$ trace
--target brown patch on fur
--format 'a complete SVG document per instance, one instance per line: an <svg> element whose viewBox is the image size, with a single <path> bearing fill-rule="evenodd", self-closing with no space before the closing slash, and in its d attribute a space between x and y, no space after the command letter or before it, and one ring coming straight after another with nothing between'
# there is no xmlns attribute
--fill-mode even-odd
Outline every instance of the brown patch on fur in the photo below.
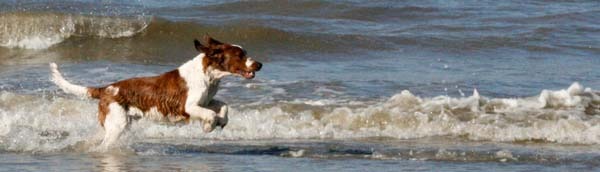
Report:
<svg viewBox="0 0 600 172"><path fill-rule="evenodd" d="M90 89L90 93L94 98L98 97L100 99L99 106L99 114L98 118L102 127L103 125L109 110L108 108L109 104L115 102L124 107L127 112L131 106L139 109L144 113L148 112L151 108L156 107L158 111L166 117L170 116L188 121L189 115L185 111L185 103L186 101L188 88L184 80L180 77L178 69L158 76L149 77L133 78L117 82L110 85L116 89L105 89L108 87ZM118 89L118 91L115 96L113 90Z"/></svg>
<svg viewBox="0 0 600 172"><path fill-rule="evenodd" d="M94 98L99 99L102 94L103 93L105 88L95 88L89 87L88 89L88 93L90 96L90 97Z"/></svg>
<svg viewBox="0 0 600 172"><path fill-rule="evenodd" d="M109 104L113 102L115 102L114 101L111 96L104 94L102 94L98 105L99 109L98 115L98 119L100 123L100 125L104 127L104 123L107 115L108 115L109 111Z"/></svg>

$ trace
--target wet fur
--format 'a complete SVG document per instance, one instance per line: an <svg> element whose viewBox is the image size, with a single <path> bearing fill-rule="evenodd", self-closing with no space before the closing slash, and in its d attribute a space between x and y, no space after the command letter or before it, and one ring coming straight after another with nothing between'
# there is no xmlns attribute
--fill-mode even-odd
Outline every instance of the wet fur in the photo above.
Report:
<svg viewBox="0 0 600 172"><path fill-rule="evenodd" d="M230 75L237 75L250 79L254 77L254 73L260 70L262 64L249 58L241 47L229 44L223 43L206 36L205 40L207 46L202 45L199 41L194 40L194 45L200 54L176 69L156 76L133 78L120 81L101 87L86 87L73 84L65 80L55 63L50 64L53 82L66 92L84 97L99 99L98 108L98 121L105 130L105 135L102 145L107 148L116 141L129 123L129 118L152 117L163 121L188 123L193 120L199 120L203 122L202 128L206 132L211 132L216 126L225 127L228 121L228 107L226 103L213 99L218 90L220 79Z"/></svg>

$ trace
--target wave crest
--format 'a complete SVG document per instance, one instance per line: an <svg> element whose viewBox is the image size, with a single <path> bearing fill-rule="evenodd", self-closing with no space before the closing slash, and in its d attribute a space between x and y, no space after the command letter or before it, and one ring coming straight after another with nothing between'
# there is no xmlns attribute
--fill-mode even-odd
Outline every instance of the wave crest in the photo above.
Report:
<svg viewBox="0 0 600 172"><path fill-rule="evenodd" d="M55 13L34 13L17 12L13 13L8 13L0 14L0 42L0 46L12 48L39 49L44 49L64 41L64 40L73 36L82 37L94 37L111 38L130 37L142 31L149 25L150 21L146 17L142 16L134 18L128 18L104 16L95 16Z"/></svg>
<svg viewBox="0 0 600 172"><path fill-rule="evenodd" d="M600 121L597 117L600 112L600 99L598 93L575 83L568 89L554 91L544 90L539 96L524 98L487 98L480 96L476 90L471 97L456 98L441 96L430 98L422 98L414 95L407 91L393 96L385 102L361 107L354 107L347 105L336 107L323 106L319 107L312 106L299 110L295 108L286 108L290 105L278 105L268 108L256 108L237 112L239 117L231 118L230 127L220 132L210 134L202 137L217 139L260 139L283 138L334 138L338 139L351 138L384 137L407 139L440 136L447 136L472 140L500 141L505 142L538 141L551 142L566 144L600 144L600 138L595 135L600 131ZM147 134L153 135L158 133Z"/></svg>

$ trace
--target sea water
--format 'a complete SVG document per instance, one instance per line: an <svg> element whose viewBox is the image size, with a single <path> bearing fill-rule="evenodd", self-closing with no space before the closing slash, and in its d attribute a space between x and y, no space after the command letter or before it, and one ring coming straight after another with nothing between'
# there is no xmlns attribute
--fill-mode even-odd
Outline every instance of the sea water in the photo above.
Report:
<svg viewBox="0 0 600 172"><path fill-rule="evenodd" d="M597 1L383 1L136 1L71 1L0 1L0 171L147 171L477 171L594 171L600 163L600 71L600 21ZM216 97L231 105L229 125L210 133L203 133L199 123L172 125L142 119L133 123L114 149L102 152L96 149L104 131L97 121L97 101L67 95L49 81L48 62L57 62L68 81L87 86L99 86L132 77L156 75L174 69L197 54L192 43L194 38L202 38L206 33L219 40L242 45L251 57L263 63L264 67L252 81L233 77L224 80Z"/></svg>

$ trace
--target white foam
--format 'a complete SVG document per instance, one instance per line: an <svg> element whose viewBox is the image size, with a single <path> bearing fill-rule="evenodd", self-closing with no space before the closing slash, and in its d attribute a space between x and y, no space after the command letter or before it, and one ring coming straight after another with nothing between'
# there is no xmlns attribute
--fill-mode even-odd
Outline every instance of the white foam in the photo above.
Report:
<svg viewBox="0 0 600 172"><path fill-rule="evenodd" d="M347 103L291 101L270 105L232 107L229 114L230 120L225 129L206 134L202 130L201 123L192 123L188 125L167 125L144 119L136 122L130 128L131 142L148 139L217 139L221 140L252 139L306 139L310 138L337 139L375 137L386 137L409 139L436 136L448 136L460 139L498 141L506 142L536 140L548 141L563 144L600 144L600 97L594 90L575 84L568 89L552 91L546 90L536 97L508 99L498 98L485 98L475 91L471 97L456 98L441 96L430 98L417 97L406 90L393 96L384 102L355 105ZM101 130L96 120L97 106L94 101L86 100L58 98L48 98L3 92L0 95L0 148L21 151L46 151L59 150L89 140ZM497 155L510 159L507 153L502 152ZM289 106L299 103L303 106Z"/></svg>
<svg viewBox="0 0 600 172"><path fill-rule="evenodd" d="M89 102L85 101L60 98L49 98L36 96L20 95L8 92L0 92L0 147L7 150L14 151L29 151L33 152L42 151L52 151L66 148L93 138L98 127L95 115L94 105Z"/></svg>
<svg viewBox="0 0 600 172"><path fill-rule="evenodd" d="M112 17L86 16L80 15L59 14L47 13L6 13L0 15L0 28L2 28L2 32L0 32L0 46L12 48L39 49L46 49L67 39L74 36L86 37L87 36L94 36L110 38L129 37L144 30L148 25L147 19L127 19Z"/></svg>
<svg viewBox="0 0 600 172"><path fill-rule="evenodd" d="M62 42L65 38L60 36L49 36L45 37L41 36L32 36L28 37L25 37L17 39L9 39L2 43L0 46L9 47L15 47L29 49L44 49L49 47L55 44Z"/></svg>
<svg viewBox="0 0 600 172"><path fill-rule="evenodd" d="M594 114L589 114L589 108L597 108L600 101L590 88L588 92L573 92L567 96L553 96L542 100L534 98L510 99L487 99L483 97L475 90L472 96L464 98L454 98L443 96L431 98L421 98L413 95L409 92L405 91L393 96L386 102L372 105L362 108L337 107L325 112L310 109L295 111L291 111L279 106L258 110L254 109L236 110L232 112L230 124L225 130L198 137L203 138L228 139L309 138L348 138L381 136L397 138L416 138L432 136L459 136L474 140L509 141L543 140L560 143L572 143L595 144L600 143L600 138L594 135L600 131L600 127L596 127L600 122ZM544 94L559 95L572 89L553 91L546 91L540 97ZM327 104L317 101L304 103L315 106L323 106ZM540 106L545 101L555 102L547 106Z"/></svg>

